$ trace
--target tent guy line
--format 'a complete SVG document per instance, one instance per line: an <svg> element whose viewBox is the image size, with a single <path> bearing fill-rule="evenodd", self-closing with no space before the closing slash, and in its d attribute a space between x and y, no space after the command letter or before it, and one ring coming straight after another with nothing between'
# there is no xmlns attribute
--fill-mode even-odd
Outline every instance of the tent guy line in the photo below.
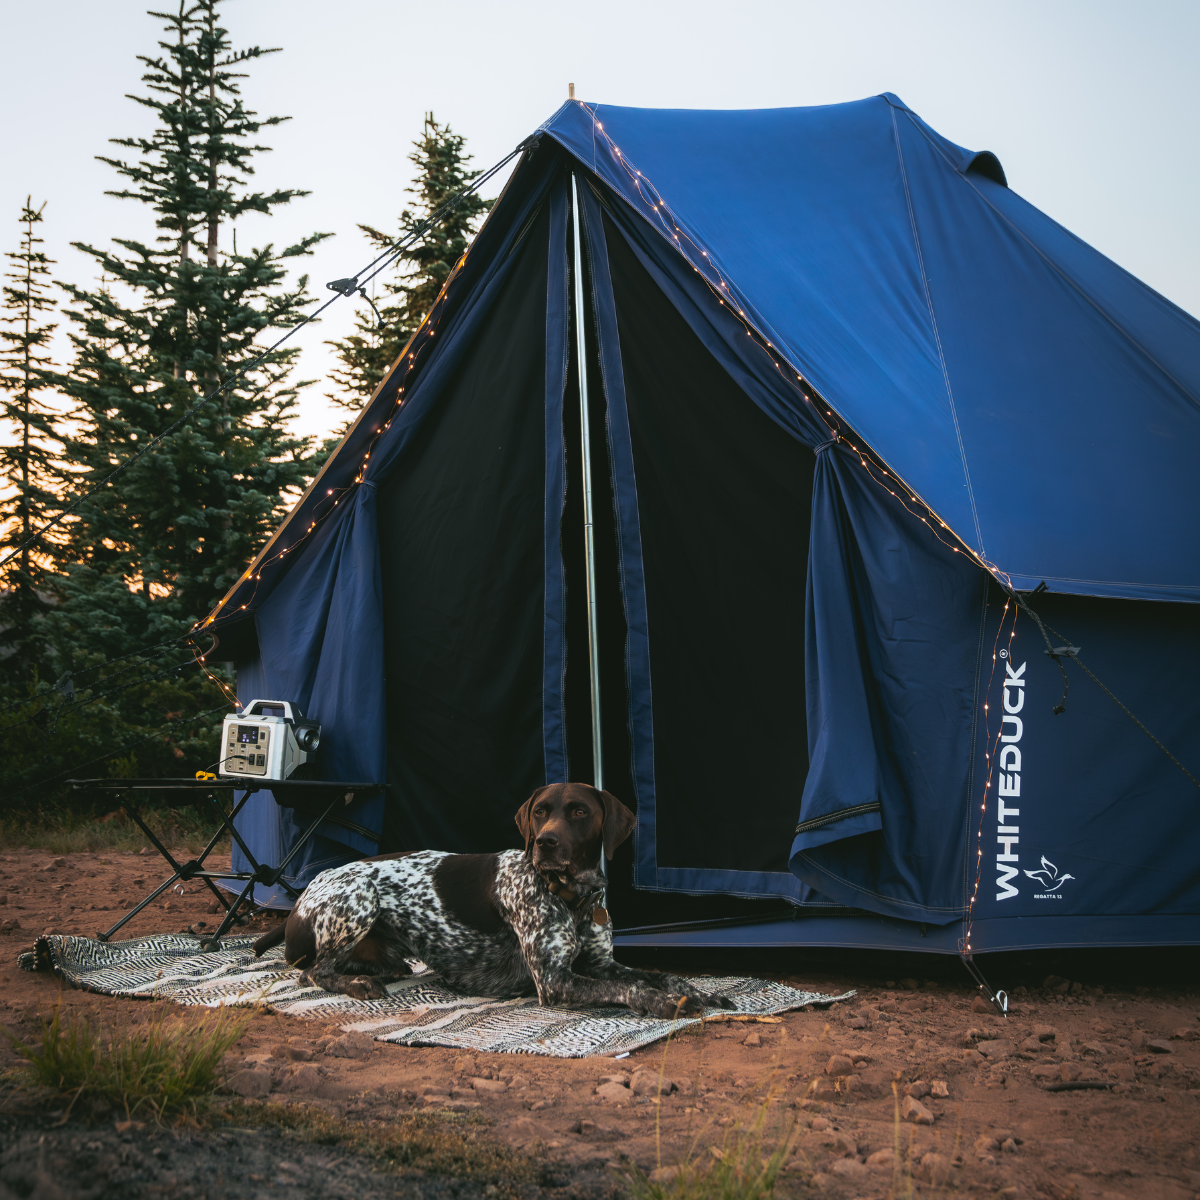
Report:
<svg viewBox="0 0 1200 1200"><path fill-rule="evenodd" d="M1034 619L1046 645L1045 655L1053 660L1062 672L1065 682L1068 678L1061 661L1064 657L1073 660L1118 707L1191 782L1199 790L1200 780L1187 769L1153 733L1079 658L1079 648L1069 644L1065 638L1052 627L1045 623L1018 593L1011 592L1016 603ZM1061 641L1059 647L1053 647L1047 635L1047 630ZM1052 710L1058 715L1065 709L1066 690L1064 686L1063 703Z"/></svg>

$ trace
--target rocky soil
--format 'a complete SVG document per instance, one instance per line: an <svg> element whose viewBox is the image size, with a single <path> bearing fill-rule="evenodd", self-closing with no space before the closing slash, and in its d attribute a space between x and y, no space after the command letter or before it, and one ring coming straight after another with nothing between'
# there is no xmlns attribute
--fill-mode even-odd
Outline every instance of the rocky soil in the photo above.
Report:
<svg viewBox="0 0 1200 1200"><path fill-rule="evenodd" d="M109 1114L70 1114L34 1105L11 1081L0 1095L0 1197L234 1197L519 1196L606 1197L624 1193L631 1164L665 1179L679 1161L707 1162L736 1151L736 1139L762 1114L768 1142L794 1129L778 1194L865 1198L903 1195L1182 1200L1200 1195L1200 998L1183 951L1161 956L1063 954L985 958L982 966L1014 997L1009 1017L1001 1018L979 1000L958 963L928 956L768 954L758 951L716 959L697 954L670 963L675 970L752 973L830 992L859 988L849 1003L752 1022L719 1021L623 1059L562 1060L386 1046L320 1022L257 1012L225 1065L226 1089L243 1125L212 1117L199 1127L133 1127ZM16 954L43 932L93 934L163 874L156 857L48 854L0 852L0 1024L29 1037L60 995L55 979L15 969ZM347 1140L279 1128L279 1105L321 1114L347 1128L384 1131L418 1114L509 1155L515 1173L448 1177L433 1170L379 1173L379 1160ZM122 936L214 926L208 896L193 884L138 916ZM140 1020L150 1005L67 990L60 1002L111 1024ZM0 1067L15 1067L12 1051L0 1048ZM264 914L252 932L279 919Z"/></svg>

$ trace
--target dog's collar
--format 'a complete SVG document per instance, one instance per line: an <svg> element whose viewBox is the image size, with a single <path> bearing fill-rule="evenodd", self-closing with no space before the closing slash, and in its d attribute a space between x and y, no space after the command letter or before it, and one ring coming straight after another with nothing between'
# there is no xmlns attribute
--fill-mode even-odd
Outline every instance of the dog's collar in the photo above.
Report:
<svg viewBox="0 0 1200 1200"><path fill-rule="evenodd" d="M608 914L600 905L603 895L603 889L581 893L575 891L560 880L547 880L546 885L549 891L574 911L579 911L590 905L593 909L593 919L599 924L607 924ZM597 914L602 914L603 919L597 919Z"/></svg>

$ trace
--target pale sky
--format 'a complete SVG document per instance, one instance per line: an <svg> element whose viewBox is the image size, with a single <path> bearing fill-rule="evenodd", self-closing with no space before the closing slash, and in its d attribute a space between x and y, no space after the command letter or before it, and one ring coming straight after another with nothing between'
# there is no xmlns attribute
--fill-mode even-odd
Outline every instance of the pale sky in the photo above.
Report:
<svg viewBox="0 0 1200 1200"><path fill-rule="evenodd" d="M236 45L282 46L284 52L252 67L245 98L260 114L294 118L262 139L275 151L259 160L260 186L307 188L313 193L276 217L239 226L239 246L271 240L280 245L313 230L335 232L308 268L316 284L355 273L371 256L355 224L394 225L411 175L406 155L428 108L467 137L478 167L494 163L552 113L566 97L569 80L588 102L651 107L744 108L828 104L893 91L940 133L969 148L997 152L1013 189L1189 312L1200 315L1200 170L1195 115L1200 9L1196 0L955 2L851 0L737 0L733 3L614 0L603 7L565 3L388 3L383 0L227 0L224 19ZM73 240L104 244L114 235L153 236L142 206L103 195L119 178L93 156L118 152L106 139L145 131L148 115L124 95L141 91L139 53L154 53L160 24L135 0L4 0L0 109L6 116L0 164L0 249L16 249L18 212L27 192L47 204L45 235L60 276L86 284L95 278L91 261L68 246ZM354 310L344 301L302 336L304 374L319 379L330 367L323 340L349 332ZM335 420L318 384L304 399L300 431L324 434Z"/></svg>

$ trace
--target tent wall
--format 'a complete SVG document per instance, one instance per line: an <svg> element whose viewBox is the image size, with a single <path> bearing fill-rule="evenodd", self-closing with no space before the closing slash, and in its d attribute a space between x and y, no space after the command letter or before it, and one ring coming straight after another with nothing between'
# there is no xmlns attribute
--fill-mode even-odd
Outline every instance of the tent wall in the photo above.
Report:
<svg viewBox="0 0 1200 1200"><path fill-rule="evenodd" d="M984 679L989 717L977 740L972 844L979 832L984 862L975 913L980 921L1069 921L1073 919L1188 918L1200 925L1200 790L1098 685L1071 662L1064 663L1070 683L1065 712L1055 715L1063 690L1062 679L1034 622L1022 612L1010 641L1011 619L1002 621L1005 597L993 586L989 603L987 650L998 654L994 677ZM1190 682L1200 674L1200 623L1192 606L1041 594L1028 601L1053 632L1051 642L1082 647L1081 659L1185 766L1200 764L1200 696ZM997 762L985 797L987 753Z"/></svg>
<svg viewBox="0 0 1200 1200"><path fill-rule="evenodd" d="M544 207L514 254L518 257L469 351L378 494L378 536L382 553L383 653L386 677L388 800L384 829L384 849L428 847L465 851L505 845L513 840L513 812L543 778L542 677L544 568L542 532L545 483L543 397L545 370L549 220Z"/></svg>

